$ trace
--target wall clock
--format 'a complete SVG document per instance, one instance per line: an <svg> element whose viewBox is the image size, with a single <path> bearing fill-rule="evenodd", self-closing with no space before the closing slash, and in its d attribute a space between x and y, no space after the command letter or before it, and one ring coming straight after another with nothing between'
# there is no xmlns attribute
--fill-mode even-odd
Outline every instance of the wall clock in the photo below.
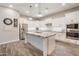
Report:
<svg viewBox="0 0 79 59"><path fill-rule="evenodd" d="M12 20L10 18L6 18L3 20L4 24L9 25L11 25L12 24Z"/></svg>

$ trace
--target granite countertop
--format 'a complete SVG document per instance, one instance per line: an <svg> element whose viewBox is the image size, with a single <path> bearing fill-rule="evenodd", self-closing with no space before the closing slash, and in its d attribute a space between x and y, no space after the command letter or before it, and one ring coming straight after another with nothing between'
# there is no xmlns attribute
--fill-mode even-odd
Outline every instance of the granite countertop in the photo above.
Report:
<svg viewBox="0 0 79 59"><path fill-rule="evenodd" d="M56 35L56 33L50 32L29 32L26 34L29 34L39 36L45 38Z"/></svg>
<svg viewBox="0 0 79 59"><path fill-rule="evenodd" d="M79 40L75 40L66 38L65 36L66 32L51 32L50 34L50 31L48 35L47 33L48 33L47 31L45 35L45 32L39 32L41 33L33 32L28 32L28 34L36 35L39 36L44 37L48 37L52 35L52 36L59 35L59 37L55 37L55 40L63 42L69 43L77 45L79 45ZM64 38L63 36L64 34Z"/></svg>

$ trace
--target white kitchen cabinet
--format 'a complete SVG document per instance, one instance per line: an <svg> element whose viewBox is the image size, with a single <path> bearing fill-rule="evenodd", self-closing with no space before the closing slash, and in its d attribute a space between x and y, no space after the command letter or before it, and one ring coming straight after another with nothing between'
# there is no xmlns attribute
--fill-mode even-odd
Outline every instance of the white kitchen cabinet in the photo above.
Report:
<svg viewBox="0 0 79 59"><path fill-rule="evenodd" d="M66 16L66 22L67 24L74 23L79 23L79 11L75 11L75 12L68 13L64 16Z"/></svg>
<svg viewBox="0 0 79 59"><path fill-rule="evenodd" d="M66 33L65 32L63 33L57 33L55 37L55 39L60 40L65 40L66 38Z"/></svg>
<svg viewBox="0 0 79 59"><path fill-rule="evenodd" d="M35 47L40 50L43 51L43 55L46 56L51 54L55 49L55 44L56 46L55 42L55 38L54 38L56 34L54 33L49 33L45 32L39 33L32 32L28 32L28 40L27 41Z"/></svg>

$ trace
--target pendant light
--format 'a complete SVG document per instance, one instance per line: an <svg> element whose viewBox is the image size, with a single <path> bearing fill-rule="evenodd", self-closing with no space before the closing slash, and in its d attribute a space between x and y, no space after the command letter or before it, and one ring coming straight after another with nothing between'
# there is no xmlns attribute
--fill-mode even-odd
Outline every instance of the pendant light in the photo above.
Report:
<svg viewBox="0 0 79 59"><path fill-rule="evenodd" d="M28 10L25 11L26 14L29 14L31 12L29 10L28 4L26 4L26 7Z"/></svg>
<svg viewBox="0 0 79 59"><path fill-rule="evenodd" d="M30 4L29 6L30 14L32 14L31 11L32 13L32 9L30 8L34 7ZM33 18L31 17L29 17L29 20L33 20Z"/></svg>
<svg viewBox="0 0 79 59"><path fill-rule="evenodd" d="M37 17L42 17L43 16L41 10L41 4L39 2L38 12Z"/></svg>

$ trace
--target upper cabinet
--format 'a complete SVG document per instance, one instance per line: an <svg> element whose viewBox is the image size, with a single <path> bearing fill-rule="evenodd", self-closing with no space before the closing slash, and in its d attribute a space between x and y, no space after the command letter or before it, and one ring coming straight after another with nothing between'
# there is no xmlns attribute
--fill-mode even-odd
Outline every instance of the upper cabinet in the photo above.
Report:
<svg viewBox="0 0 79 59"><path fill-rule="evenodd" d="M66 22L67 24L74 23L79 23L79 11L74 11L76 12L67 13L66 16Z"/></svg>

